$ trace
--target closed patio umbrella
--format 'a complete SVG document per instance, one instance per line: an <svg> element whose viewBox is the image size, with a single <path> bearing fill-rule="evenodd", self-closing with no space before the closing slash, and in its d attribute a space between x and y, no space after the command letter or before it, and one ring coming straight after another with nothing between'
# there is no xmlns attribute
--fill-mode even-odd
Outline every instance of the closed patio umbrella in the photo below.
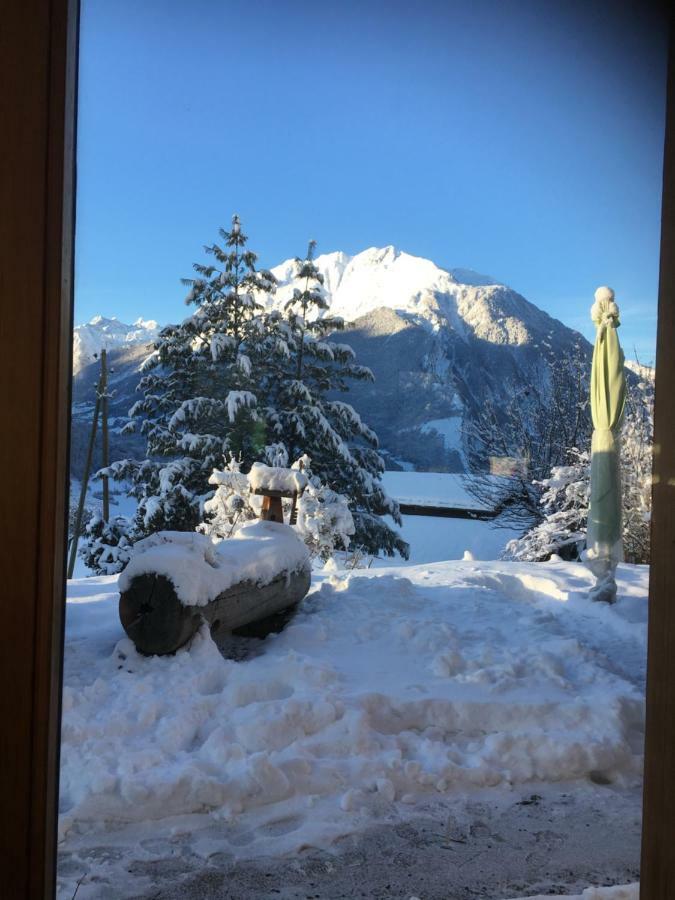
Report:
<svg viewBox="0 0 675 900"><path fill-rule="evenodd" d="M591 593L592 599L613 602L616 597L615 571L617 563L622 560L621 486L619 432L622 422L626 392L624 357L618 339L619 311L614 299L614 293L609 287L600 287L595 293L595 302L591 310L591 316L596 326L596 335L591 372L591 408L593 427L591 465L591 494L588 520L586 561L596 578L596 584Z"/></svg>

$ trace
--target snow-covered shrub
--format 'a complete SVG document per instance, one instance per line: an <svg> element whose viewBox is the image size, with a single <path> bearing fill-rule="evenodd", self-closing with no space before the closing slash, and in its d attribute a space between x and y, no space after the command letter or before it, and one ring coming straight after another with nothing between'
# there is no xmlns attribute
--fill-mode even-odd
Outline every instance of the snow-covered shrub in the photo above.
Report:
<svg viewBox="0 0 675 900"><path fill-rule="evenodd" d="M257 512L253 505L248 476L240 471L241 463L231 455L226 469L222 471L213 470L208 483L217 486L214 496L203 504L205 519L196 529L202 533L219 538L226 538L232 535L236 527L257 517Z"/></svg>
<svg viewBox="0 0 675 900"><path fill-rule="evenodd" d="M78 498L74 493L71 484L71 492L68 515L68 542L70 543L75 535L77 520L77 512L79 504ZM82 512L78 538L82 536L85 532L86 525L90 521L94 514L91 507L84 505Z"/></svg>
<svg viewBox="0 0 675 900"><path fill-rule="evenodd" d="M542 489L540 502L543 520L519 538L511 541L505 546L504 558L516 560L539 561L549 560L553 554L564 560L579 560L585 544L587 520L590 495L590 465L588 452L574 448L568 452L569 464L552 468L550 476L535 484Z"/></svg>
<svg viewBox="0 0 675 900"><path fill-rule="evenodd" d="M100 575L109 575L116 574L122 571L131 557L132 546L131 533L131 524L127 518L120 516L112 517L109 522L104 521L101 515L93 515L87 524L84 533L84 539L78 552L88 568Z"/></svg>
<svg viewBox="0 0 675 900"><path fill-rule="evenodd" d="M323 485L316 486L310 482L305 489L298 502L297 528L312 554L326 560L333 556L335 550L346 550L349 546L350 539L355 530L353 518L350 511L347 498Z"/></svg>
<svg viewBox="0 0 675 900"><path fill-rule="evenodd" d="M639 365L630 367L638 373L639 383L628 388L621 439L622 503L623 515L622 532L624 557L627 562L638 563L650 563L651 498L653 429L654 369Z"/></svg>

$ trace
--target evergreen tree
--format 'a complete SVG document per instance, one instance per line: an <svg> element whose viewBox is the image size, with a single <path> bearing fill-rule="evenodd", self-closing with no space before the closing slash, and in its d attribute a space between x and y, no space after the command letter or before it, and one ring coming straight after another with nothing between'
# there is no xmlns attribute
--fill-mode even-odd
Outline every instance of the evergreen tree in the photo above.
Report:
<svg viewBox="0 0 675 900"><path fill-rule="evenodd" d="M585 545L590 493L590 472L588 452L572 448L568 453L568 465L553 466L549 477L535 484L542 491L540 501L542 520L521 537L507 543L503 556L507 559L535 561L548 561L554 554L565 560L573 561L580 560Z"/></svg>
<svg viewBox="0 0 675 900"><path fill-rule="evenodd" d="M241 454L245 460L258 457L264 445L264 424L256 414L258 375L268 354L265 328L258 296L274 291L275 281L269 271L256 271L256 255L246 248L247 238L241 229L239 217L234 215L230 231L220 230L222 241L204 248L215 260L208 264L195 263L196 278L183 279L190 290L185 303L196 305L197 310L180 324L167 326L160 333L152 355L146 362L139 388L145 396L130 409L131 429L141 420L141 432L147 437L147 459L141 462L126 460L109 467L113 477L132 481L131 494L139 500L135 524L137 537L158 530L193 530L201 519L201 505L212 494L208 480L214 468L221 466L226 453Z"/></svg>
<svg viewBox="0 0 675 900"><path fill-rule="evenodd" d="M651 504L654 392L654 369L635 363L630 366L637 377L628 387L621 438L622 508L622 532L624 557L627 562L638 563L650 563Z"/></svg>
<svg viewBox="0 0 675 900"><path fill-rule="evenodd" d="M120 573L131 558L132 544L129 533L129 522L125 517L119 516L112 517L109 522L105 522L100 514L96 514L89 519L84 531L84 539L78 553L83 560L87 568L99 575L110 575Z"/></svg>
<svg viewBox="0 0 675 900"><path fill-rule="evenodd" d="M331 340L327 336L345 327L342 318L327 315L328 304L322 288L323 278L314 261L315 242L311 240L305 259L296 259L298 286L285 306L284 314L273 314L268 321L274 354L268 363L266 389L268 434L284 447L287 458L294 459L306 452L311 458L313 472L322 484L337 494L347 497L355 528L352 544L370 554L381 551L390 556L397 552L407 558L409 545L380 517L389 514L400 525L398 505L386 495L380 480L385 465L377 451L378 439L350 404L336 398L335 394L347 391L352 380L373 380L371 370L356 363L354 351L348 345Z"/></svg>

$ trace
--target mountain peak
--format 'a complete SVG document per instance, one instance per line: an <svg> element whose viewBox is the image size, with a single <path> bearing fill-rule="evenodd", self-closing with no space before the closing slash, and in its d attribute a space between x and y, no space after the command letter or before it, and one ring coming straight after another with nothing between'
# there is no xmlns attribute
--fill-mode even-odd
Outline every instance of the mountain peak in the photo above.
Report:
<svg viewBox="0 0 675 900"><path fill-rule="evenodd" d="M487 319L492 325L493 311L487 307L486 293L492 293L500 287L494 279L466 269L445 270L427 258L410 254L393 245L370 247L352 256L339 252L323 254L314 261L324 278L324 292L330 303L330 313L351 322L381 307L411 317L436 331L447 324L464 337L469 331L499 334L503 342L523 342L526 332L520 328L517 338L514 328L488 328ZM292 296L295 267L291 259L272 270L279 282L275 296L268 299L268 308L281 308ZM514 295L507 287L502 289Z"/></svg>
<svg viewBox="0 0 675 900"><path fill-rule="evenodd" d="M95 359L102 349L113 349L133 343L148 343L154 340L159 330L157 322L139 318L131 325L126 324L114 317L106 317L97 313L88 323L75 327L73 337L73 369L75 373Z"/></svg>

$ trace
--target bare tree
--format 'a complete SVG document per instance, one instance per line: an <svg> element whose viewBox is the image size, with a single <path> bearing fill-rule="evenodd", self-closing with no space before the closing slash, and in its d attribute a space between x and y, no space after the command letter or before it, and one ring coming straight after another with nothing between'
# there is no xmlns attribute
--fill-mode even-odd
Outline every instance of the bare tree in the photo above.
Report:
<svg viewBox="0 0 675 900"><path fill-rule="evenodd" d="M542 488L540 484L555 466L567 465L572 448L583 448L589 443L592 429L588 391L590 364L588 349L580 338L570 355L562 358L549 350L540 382L514 387L508 400L499 404L488 400L470 423L466 437L467 452L472 474L466 481L467 491L483 505L498 512L497 525L527 529L542 519L540 500Z"/></svg>

